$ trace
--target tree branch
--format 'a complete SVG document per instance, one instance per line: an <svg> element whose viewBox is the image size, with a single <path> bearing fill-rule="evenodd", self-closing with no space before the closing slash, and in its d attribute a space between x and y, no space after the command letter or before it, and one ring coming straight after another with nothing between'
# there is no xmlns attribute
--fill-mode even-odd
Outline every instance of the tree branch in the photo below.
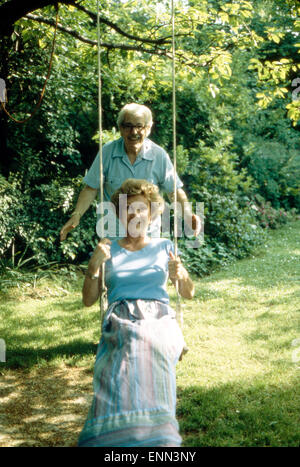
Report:
<svg viewBox="0 0 300 467"><path fill-rule="evenodd" d="M141 47L139 44L133 45L128 44L112 43L100 42L101 47L108 49L114 49L131 50L140 51L152 54L168 56L167 50L158 47L149 49ZM68 27L62 25L58 22L57 28L61 31L70 35L83 42L93 46L97 46L97 41L88 38L81 35L76 31ZM55 21L51 19L45 18L35 15L31 14L27 14L24 19L32 20L37 22L46 24L55 27Z"/></svg>
<svg viewBox="0 0 300 467"><path fill-rule="evenodd" d="M15 22L23 17L27 14L38 9L51 5L55 6L58 2L57 0L28 0L20 2L19 0L10 0L0 6L0 27L1 35L5 35L6 32L10 30L12 26ZM59 0L59 4L60 3L76 6L76 0Z"/></svg>
<svg viewBox="0 0 300 467"><path fill-rule="evenodd" d="M129 39L145 43L147 43L159 45L172 42L170 40L170 36L166 36L158 39L153 39L141 37L133 35L130 34L122 30L119 26L107 19L101 16L100 21L108 26L113 29L121 35L128 38ZM93 20L94 24L97 24L97 14L89 10L83 6L77 3L76 8L86 13Z"/></svg>
<svg viewBox="0 0 300 467"><path fill-rule="evenodd" d="M78 39L83 42L88 44L97 46L97 41L95 40L90 39L81 35L76 31L71 29L71 28L64 26L59 23L58 22L57 28L61 31L66 33ZM29 13L23 18L35 21L40 23L49 25L55 27L55 22L54 20L42 17L32 14Z"/></svg>
<svg viewBox="0 0 300 467"><path fill-rule="evenodd" d="M11 33L11 29L16 21L24 17L42 23L54 26L54 21L50 19L45 18L31 14L31 12L51 5L55 6L59 3L73 6L89 15L93 22L97 21L97 14L89 10L80 4L82 0L28 0L21 2L18 0L9 0L0 6L0 37ZM142 37L130 34L122 30L119 26L107 19L102 17L101 21L124 37L135 42L134 44L112 43L101 42L101 46L108 50L115 49L139 51L160 56L164 56L168 58L172 58L170 52L162 47L170 43L170 36L154 39ZM76 31L68 27L59 24L58 29L76 38L81 41L93 46L97 45L96 41L83 36ZM143 47L141 44L152 46L152 48Z"/></svg>

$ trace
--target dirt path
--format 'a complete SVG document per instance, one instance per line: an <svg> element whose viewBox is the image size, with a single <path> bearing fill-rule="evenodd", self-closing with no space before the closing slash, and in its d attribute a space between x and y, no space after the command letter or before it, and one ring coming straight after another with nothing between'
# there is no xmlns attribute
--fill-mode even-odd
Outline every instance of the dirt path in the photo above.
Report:
<svg viewBox="0 0 300 467"><path fill-rule="evenodd" d="M30 371L22 370L12 370L0 376L0 447L51 446L69 447L76 446L79 433L83 426L92 397L92 371L84 368L56 367L49 367L34 368Z"/></svg>

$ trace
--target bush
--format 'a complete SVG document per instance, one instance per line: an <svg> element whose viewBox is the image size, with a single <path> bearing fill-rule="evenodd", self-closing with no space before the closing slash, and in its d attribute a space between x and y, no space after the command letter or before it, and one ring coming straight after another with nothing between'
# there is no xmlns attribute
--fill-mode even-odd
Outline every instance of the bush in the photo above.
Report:
<svg viewBox="0 0 300 467"><path fill-rule="evenodd" d="M59 243L59 232L72 210L81 188L81 177L64 183L56 180L50 183L37 186L33 189L27 188L22 194L15 183L10 183L0 177L0 193L1 197L0 214L4 221L1 225L1 236L0 251L2 256L6 258L6 265L10 264L11 255L8 250L14 240L17 264L35 265L46 266L53 263L79 262L85 260L90 252L94 247L96 241L95 220L95 214L92 209L85 215L79 227L71 233L65 242Z"/></svg>
<svg viewBox="0 0 300 467"><path fill-rule="evenodd" d="M17 185L17 181L9 181L0 175L0 216L1 220L0 227L0 255L3 256L5 252L9 249L12 244L17 229L19 224L20 207L21 193Z"/></svg>
<svg viewBox="0 0 300 467"><path fill-rule="evenodd" d="M242 207L238 196L233 194L227 196L215 194L210 194L206 192L204 203L205 220L204 231L204 244L198 248L193 249L187 247L186 238L180 241L180 248L183 253L183 258L186 262L189 271L201 276L209 273L216 268L224 266L233 260L243 258L254 252L258 247L262 245L265 239L264 229L257 222L256 215L250 207L246 205Z"/></svg>
<svg viewBox="0 0 300 467"><path fill-rule="evenodd" d="M300 190L299 186L300 170L299 137L295 142L295 136L290 134L291 131L287 129L281 133L282 129L282 121L274 123L272 128L265 129L263 125L265 124L264 119L260 125L260 130L269 133L269 137L259 136L255 133L259 128L253 128L253 132L240 135L241 138L239 151L243 154L241 157L241 166L245 168L255 181L257 186L256 192L267 201L276 209L283 208L288 211L292 208L296 208L300 212ZM276 132L270 139L270 132Z"/></svg>
<svg viewBox="0 0 300 467"><path fill-rule="evenodd" d="M255 214L260 226L264 228L269 228L276 229L290 221L296 220L300 217L297 213L297 210L294 208L286 212L283 208L277 209L273 208L270 202L265 200L263 197L258 194L254 195L254 202L248 204L254 210Z"/></svg>
<svg viewBox="0 0 300 467"><path fill-rule="evenodd" d="M190 271L200 275L208 273L217 267L223 266L234 259L243 258L255 251L263 242L265 237L263 229L259 224L256 215L249 203L255 192L255 185L252 178L248 176L246 170L238 170L234 155L229 149L231 145L231 137L229 132L225 132L214 145L208 147L201 141L188 152L184 151L185 159L185 165L179 164L183 174L185 185L190 191L189 198L195 202L200 202L204 204L204 215L205 219L204 236L205 243L199 248L193 249L186 246L186 239L180 240L180 247L183 253Z"/></svg>

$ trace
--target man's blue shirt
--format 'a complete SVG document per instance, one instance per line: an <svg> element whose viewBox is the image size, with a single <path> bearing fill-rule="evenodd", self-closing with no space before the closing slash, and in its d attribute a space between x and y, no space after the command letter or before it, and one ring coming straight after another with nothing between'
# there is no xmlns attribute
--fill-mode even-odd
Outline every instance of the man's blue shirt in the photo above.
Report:
<svg viewBox="0 0 300 467"><path fill-rule="evenodd" d="M104 184L103 189L104 201L110 201L112 195L122 184L127 178L144 179L158 186L160 192L170 193L174 191L174 168L169 156L165 150L147 138L145 139L141 150L133 164L132 165L125 151L124 142L123 137L103 145L103 172ZM83 180L88 186L95 189L99 189L100 185L100 158L98 154L88 172ZM120 222L119 222L110 211L107 216L109 226L106 229L106 236L113 238L124 236L124 230ZM157 217L150 225L149 234L153 237L160 237L160 217ZM176 185L177 189L181 188L183 184L176 173ZM99 221L96 228L99 235L98 228L101 229Z"/></svg>
<svg viewBox="0 0 300 467"><path fill-rule="evenodd" d="M125 151L123 137L108 143L103 146L103 164L104 186L104 197L105 201L109 201L112 195L122 184L127 178L144 179L158 186L161 192L170 193L174 191L174 168L169 156L165 150L147 138L145 139L141 150L134 164L132 165ZM91 167L83 180L89 186L95 189L99 189L100 173L99 153L95 159ZM176 180L177 189L182 187L183 184L177 175Z"/></svg>

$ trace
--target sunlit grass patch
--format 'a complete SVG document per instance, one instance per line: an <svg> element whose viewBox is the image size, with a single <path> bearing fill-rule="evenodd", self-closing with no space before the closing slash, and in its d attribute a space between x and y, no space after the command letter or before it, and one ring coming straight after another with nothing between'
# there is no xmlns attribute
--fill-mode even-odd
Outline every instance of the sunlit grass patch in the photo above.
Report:
<svg viewBox="0 0 300 467"><path fill-rule="evenodd" d="M10 300L1 300L0 305L1 320L0 325L0 336L5 340L7 349L7 363L3 368L31 367L36 364L42 364L46 362L63 361L74 364L83 359L93 360L96 347L100 335L99 322L99 310L96 304L92 309L83 307L81 296L82 276L79 275L78 280L73 282L72 286L65 284L69 289L64 288L64 292L60 297L57 291L61 289L56 282L42 281L39 285L39 298L32 297L25 288L15 292L19 299L13 300L10 294Z"/></svg>
<svg viewBox="0 0 300 467"><path fill-rule="evenodd" d="M292 358L293 352L292 342L299 336L300 295L299 291L300 277L299 258L295 253L300 242L299 230L300 222L271 233L265 254L239 261L227 268L197 282L196 299L186 304L188 310L185 316L184 334L190 350L177 369L178 393L178 412L186 446L298 446L300 441L299 420L300 393L299 368Z"/></svg>
<svg viewBox="0 0 300 467"><path fill-rule="evenodd" d="M239 261L205 278L195 279L196 291L194 300L182 300L184 315L183 331L189 350L177 367L178 402L177 409L184 446L298 446L300 441L299 420L300 392L300 351L296 345L299 339L300 285L299 251L300 247L300 221L271 232L265 249L255 256ZM99 304L89 308L83 307L81 299L83 275L66 279L66 275L38 279L33 288L25 286L5 291L0 298L0 338L5 339L7 347L7 363L0 363L0 390L3 410L9 409L8 427L2 445L73 446L85 419L92 391L92 378L96 349L100 335ZM171 304L175 307L175 287L169 286ZM24 411L25 425L19 423L20 411Z"/></svg>

